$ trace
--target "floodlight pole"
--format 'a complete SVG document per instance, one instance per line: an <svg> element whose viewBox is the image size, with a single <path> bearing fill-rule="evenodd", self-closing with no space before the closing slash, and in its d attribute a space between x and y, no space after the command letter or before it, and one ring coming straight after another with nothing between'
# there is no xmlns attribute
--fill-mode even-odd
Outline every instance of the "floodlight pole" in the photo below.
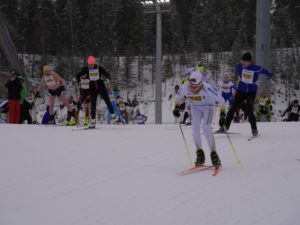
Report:
<svg viewBox="0 0 300 225"><path fill-rule="evenodd" d="M145 13L156 13L156 61L155 82L155 123L158 124L162 124L162 86L161 82L162 60L162 13L166 12L170 12L170 10L169 9L165 9L161 10L163 5L163 8L167 8L171 1L167 0L150 0L148 1L141 1L144 6Z"/></svg>
<svg viewBox="0 0 300 225"><path fill-rule="evenodd" d="M155 123L158 124L162 124L162 87L161 81L162 61L162 29L161 12L160 5L156 3L156 64L155 85L156 86L155 93Z"/></svg>
<svg viewBox="0 0 300 225"><path fill-rule="evenodd" d="M270 28L270 16L271 0L256 0L256 63L266 68L266 69L270 70L271 47L270 45L271 41ZM266 96L270 96L271 92L270 87L270 81L265 78L267 77L263 76L260 76L260 81L259 90L264 90L266 95Z"/></svg>

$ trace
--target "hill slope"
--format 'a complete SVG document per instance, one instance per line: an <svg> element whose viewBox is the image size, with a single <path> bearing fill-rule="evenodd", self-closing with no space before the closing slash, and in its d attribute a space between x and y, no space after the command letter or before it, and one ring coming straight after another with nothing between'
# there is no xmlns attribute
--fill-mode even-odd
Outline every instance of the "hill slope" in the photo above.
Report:
<svg viewBox="0 0 300 225"><path fill-rule="evenodd" d="M155 224L172 225L192 225L196 224L215 225L267 225L299 225L300 191L299 171L300 167L299 138L300 128L299 123L261 123L257 126L262 135L253 141L246 141L250 134L249 124L233 124L231 131L241 132L241 135L230 135L242 164L236 165L226 135L216 135L217 148L224 167L217 177L211 177L211 171L203 171L180 177L175 173L190 166L184 148L180 132L176 125L116 126L101 126L100 129L84 131L74 131L69 127L51 127L20 125L0 125L1 142L0 157L0 225L87 225L98 224L113 225L134 224L151 225ZM183 127L193 158L195 154L190 127ZM206 141L203 142L208 164L210 162Z"/></svg>

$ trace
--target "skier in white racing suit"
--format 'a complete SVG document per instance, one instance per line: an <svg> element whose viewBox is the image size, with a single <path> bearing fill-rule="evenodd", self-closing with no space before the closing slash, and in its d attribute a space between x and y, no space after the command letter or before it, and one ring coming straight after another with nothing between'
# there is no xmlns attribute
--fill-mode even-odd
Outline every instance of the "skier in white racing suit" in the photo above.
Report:
<svg viewBox="0 0 300 225"><path fill-rule="evenodd" d="M202 124L203 131L209 146L211 154L211 158L212 164L216 167L221 166L221 162L217 153L216 150L215 140L212 131L212 120L213 116L214 104L224 104L224 100L220 94L210 85L204 82L203 81L203 77L201 73L196 71L191 74L187 83L180 89L176 100L176 104L179 104L186 100L191 105L192 121L192 125L193 137L197 150L196 154L197 156L195 166L199 166L204 164L205 160L205 156L204 152L202 148L202 143L200 133L200 128Z"/></svg>

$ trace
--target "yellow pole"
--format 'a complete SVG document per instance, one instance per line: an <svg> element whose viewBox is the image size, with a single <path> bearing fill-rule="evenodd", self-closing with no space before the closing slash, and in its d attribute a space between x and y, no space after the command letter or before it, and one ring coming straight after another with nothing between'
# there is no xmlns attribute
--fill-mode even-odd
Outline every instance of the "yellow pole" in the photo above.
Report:
<svg viewBox="0 0 300 225"><path fill-rule="evenodd" d="M188 146L186 141L185 138L182 128L180 122L179 125L183 139L185 147L186 152L188 156L190 164L193 165L194 165L192 161L192 159Z"/></svg>
<svg viewBox="0 0 300 225"><path fill-rule="evenodd" d="M231 146L231 149L233 153L235 160L237 164L241 164L241 162L238 157L237 153L233 144L230 138L228 133L226 132L227 137Z"/></svg>

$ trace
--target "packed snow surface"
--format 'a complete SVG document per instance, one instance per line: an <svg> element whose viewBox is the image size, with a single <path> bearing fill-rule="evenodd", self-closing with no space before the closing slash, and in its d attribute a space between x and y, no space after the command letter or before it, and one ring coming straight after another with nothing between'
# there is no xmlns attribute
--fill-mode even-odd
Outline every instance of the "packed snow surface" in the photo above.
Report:
<svg viewBox="0 0 300 225"><path fill-rule="evenodd" d="M73 131L74 127L35 126L25 125L0 125L1 144L0 151L0 225L7 225L194 225L198 224L209 225L300 225L300 154L299 145L300 123L286 123L259 123L258 128L261 135L252 141L247 140L250 136L250 124L233 124L230 131L242 133L229 136L242 164L237 164L227 137L223 134L215 135L217 148L223 167L219 175L213 178L211 169L179 177L178 172L191 166L189 161L178 125L153 125L137 126L133 125L119 126L111 126L99 125L96 130ZM191 127L182 127L192 156L194 161L195 149L191 134ZM206 142L204 139L204 150L206 154L206 162L210 165L210 157Z"/></svg>

